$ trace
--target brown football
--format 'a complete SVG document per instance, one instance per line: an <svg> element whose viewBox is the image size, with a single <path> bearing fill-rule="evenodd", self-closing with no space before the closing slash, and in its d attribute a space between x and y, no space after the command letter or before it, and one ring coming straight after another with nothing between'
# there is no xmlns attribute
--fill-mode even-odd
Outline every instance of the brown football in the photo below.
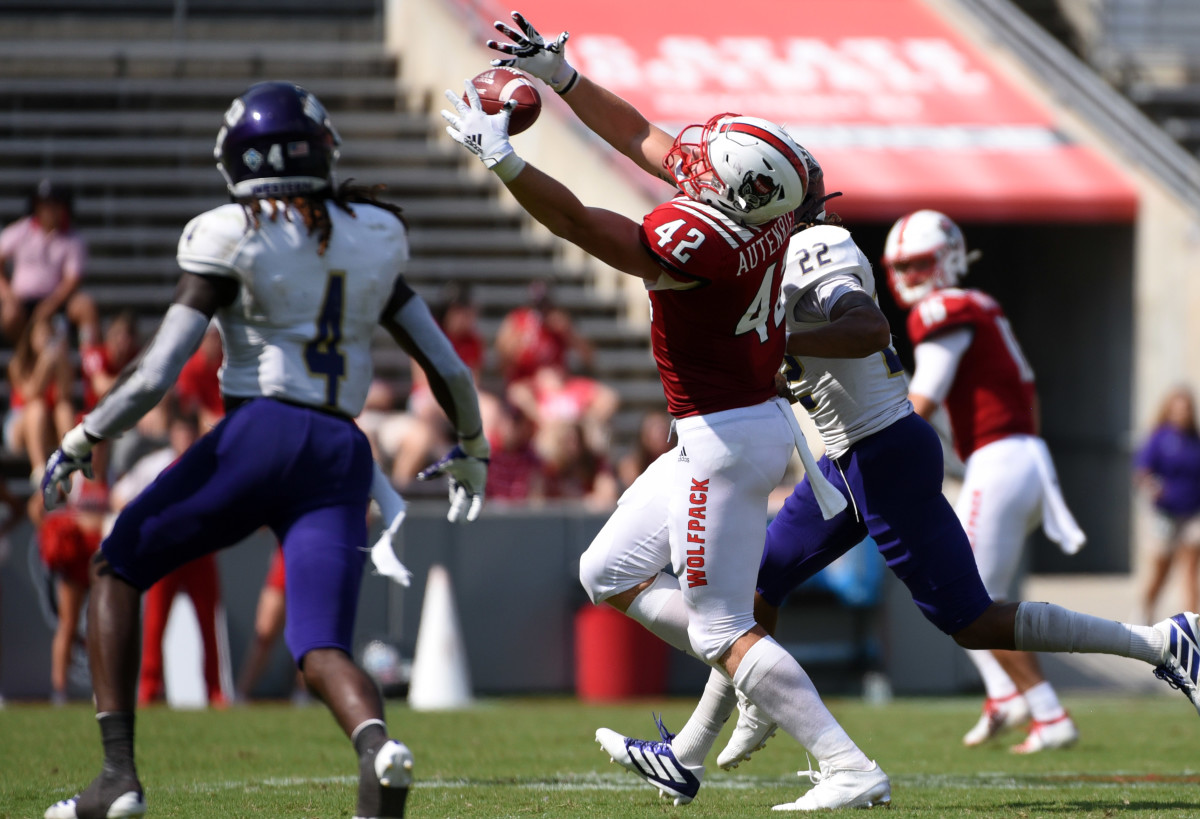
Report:
<svg viewBox="0 0 1200 819"><path fill-rule="evenodd" d="M479 95L483 110L489 114L496 114L508 99L515 99L517 104L510 117L509 128L509 135L519 134L532 126L540 114L541 106L540 94L528 76L516 70L500 67L496 67L478 74L472 81Z"/></svg>

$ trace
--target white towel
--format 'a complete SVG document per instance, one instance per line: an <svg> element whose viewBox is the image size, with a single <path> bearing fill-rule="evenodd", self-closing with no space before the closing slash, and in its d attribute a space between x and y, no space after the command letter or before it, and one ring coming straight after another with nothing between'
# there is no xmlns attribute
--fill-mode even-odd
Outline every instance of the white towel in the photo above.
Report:
<svg viewBox="0 0 1200 819"><path fill-rule="evenodd" d="M377 574L391 579L400 585L406 587L410 586L412 574L397 557L394 550L393 540L406 516L406 504L376 463L374 467L371 495L380 508L382 518L390 522L378 540L370 549L370 558Z"/></svg>
<svg viewBox="0 0 1200 819"><path fill-rule="evenodd" d="M1068 555L1074 555L1082 549L1087 539L1067 506L1063 497L1051 456L1045 442L1040 438L1031 438L1038 450L1035 459L1042 485L1042 527L1048 538L1057 543L1062 551Z"/></svg>
<svg viewBox="0 0 1200 819"><path fill-rule="evenodd" d="M825 519L829 520L847 508L847 500L825 477L818 467L816 461L809 448L806 439L790 404L784 398L777 398L775 402L791 426L795 446L798 452L816 499Z"/></svg>

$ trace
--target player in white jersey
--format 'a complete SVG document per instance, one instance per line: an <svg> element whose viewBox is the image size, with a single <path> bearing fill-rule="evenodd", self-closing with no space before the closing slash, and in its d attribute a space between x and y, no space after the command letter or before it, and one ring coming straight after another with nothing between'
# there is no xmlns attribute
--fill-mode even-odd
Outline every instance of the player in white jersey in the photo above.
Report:
<svg viewBox="0 0 1200 819"><path fill-rule="evenodd" d="M270 82L254 85L231 103L213 150L235 203L206 212L185 227L177 257L184 274L154 339L99 404L66 437L47 465L42 490L47 508L58 503L76 470L91 474L91 447L128 429L168 391L215 317L226 350L220 380L228 412L226 417L122 511L93 562L87 642L104 753L102 772L85 790L48 808L46 819L111 819L145 814L146 804L134 762L133 738L140 594L158 579L194 558L237 543L265 524L282 543L288 581L286 640L310 690L325 702L359 754L358 817L402 817L412 774L412 754L402 743L389 739L377 686L351 659L351 641L365 557L367 498L377 499L390 526L380 544L397 567L389 539L403 517L403 503L371 459L369 445L353 419L362 409L371 373L370 339L379 324L429 373L435 395L459 431L461 444L428 472L451 476L451 519L474 520L482 500L488 454L471 373L401 275L409 250L400 210L377 201L365 189L335 184L332 174L340 140L318 99L294 83Z"/></svg>
<svg viewBox="0 0 1200 819"><path fill-rule="evenodd" d="M1045 604L995 604L985 591L964 529L941 491L943 468L941 445L932 427L913 411L902 367L890 345L890 327L875 301L875 282L869 263L844 228L818 224L791 237L780 300L789 332L785 370L792 394L813 418L826 445L818 470L851 501L847 510L827 521L822 515L807 473L768 528L755 601L755 618L773 634L780 605L790 591L870 535L893 572L908 588L925 617L965 648L1013 648L1025 640L1055 651L1089 651L1136 657L1159 667L1155 673L1179 684L1196 705L1195 683L1189 667L1193 649L1183 648L1181 663L1173 647L1195 639L1195 614L1154 627L1128 626ZM740 702L738 725L717 761L720 768L734 768L766 743L776 730L772 719L730 685L726 677L713 671L693 717L668 744L675 759L702 762L736 703ZM819 759L821 769L811 773L817 786L796 801L775 809L800 811L869 805L881 801L877 783L858 772L839 770ZM824 213L815 209L797 217L798 224L823 221ZM823 180L819 167L810 168L810 179Z"/></svg>

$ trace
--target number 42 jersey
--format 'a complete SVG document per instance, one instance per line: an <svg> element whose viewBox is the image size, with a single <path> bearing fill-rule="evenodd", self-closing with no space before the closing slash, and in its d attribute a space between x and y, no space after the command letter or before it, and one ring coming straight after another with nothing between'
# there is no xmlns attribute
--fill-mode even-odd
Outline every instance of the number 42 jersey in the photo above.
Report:
<svg viewBox="0 0 1200 819"><path fill-rule="evenodd" d="M790 212L758 227L741 225L714 208L681 195L655 208L642 219L641 240L665 272L656 282L646 284L650 292L652 346L670 413L678 418L755 405L775 396L773 380L783 356L785 339L782 311L776 308L788 236L794 223Z"/></svg>
<svg viewBox="0 0 1200 819"><path fill-rule="evenodd" d="M308 232L299 214L259 215L259 227L250 227L243 207L231 203L201 214L189 223L180 238L177 260L183 270L200 275L236 278L240 286L235 302L215 314L225 350L220 376L222 393L232 397L272 397L332 410L354 417L361 413L372 376L370 340L409 256L405 226L391 213L371 205L355 204L353 216L328 203L333 230L325 255L318 255L318 238Z"/></svg>

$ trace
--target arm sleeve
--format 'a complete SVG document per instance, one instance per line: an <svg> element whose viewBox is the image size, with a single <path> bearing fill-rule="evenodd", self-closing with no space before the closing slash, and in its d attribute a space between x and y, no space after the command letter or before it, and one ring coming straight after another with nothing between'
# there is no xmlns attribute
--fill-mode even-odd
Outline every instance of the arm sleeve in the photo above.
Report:
<svg viewBox="0 0 1200 819"><path fill-rule="evenodd" d="M483 433L477 395L471 371L461 360L433 317L424 301L419 298L408 298L393 315L393 320L405 334L409 343L408 350L427 376L434 395L453 423L466 452L473 457L488 458L488 447Z"/></svg>
<svg viewBox="0 0 1200 819"><path fill-rule="evenodd" d="M843 296L852 292L865 292L857 277L849 273L839 273L827 276L802 295L793 308L793 317L798 321L813 321L828 320L837 301Z"/></svg>
<svg viewBox="0 0 1200 819"><path fill-rule="evenodd" d="M938 335L917 345L914 351L915 372L910 384L910 393L924 396L939 403L945 400L951 388L961 359L970 345L973 337L973 328L961 327Z"/></svg>
<svg viewBox="0 0 1200 819"><path fill-rule="evenodd" d="M199 310L180 304L171 304L156 334L142 355L127 369L118 382L83 421L83 429L90 437L104 439L117 436L129 429L147 412L157 404L176 380L186 361L199 347L209 324L209 318Z"/></svg>

